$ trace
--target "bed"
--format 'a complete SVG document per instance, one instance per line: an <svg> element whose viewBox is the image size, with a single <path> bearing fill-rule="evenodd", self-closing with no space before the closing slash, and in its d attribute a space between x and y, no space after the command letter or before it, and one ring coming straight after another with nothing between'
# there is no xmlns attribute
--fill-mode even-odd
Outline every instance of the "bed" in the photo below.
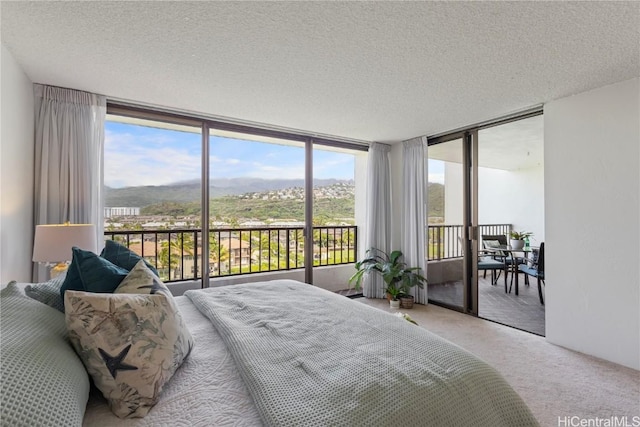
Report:
<svg viewBox="0 0 640 427"><path fill-rule="evenodd" d="M192 351L162 390L159 400L144 418L122 419L113 414L98 390L92 389L80 422L86 426L261 426L339 425L386 426L463 425L486 426L538 425L523 401L494 369L461 348L401 318L310 285L289 280L279 280L190 291L174 300L195 342ZM40 308L21 298L14 285L2 291L3 338L11 327L5 307L17 307L14 318L29 310L56 311L36 301ZM6 361L3 357L3 401L8 389ZM24 425L34 425L27 410ZM51 425L59 424L55 414L49 414ZM41 416L36 424L47 425Z"/></svg>

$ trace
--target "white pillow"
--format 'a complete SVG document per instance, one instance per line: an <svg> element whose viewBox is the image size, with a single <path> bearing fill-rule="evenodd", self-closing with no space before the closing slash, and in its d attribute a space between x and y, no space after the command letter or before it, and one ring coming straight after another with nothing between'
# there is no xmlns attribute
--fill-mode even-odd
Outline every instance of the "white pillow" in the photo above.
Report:
<svg viewBox="0 0 640 427"><path fill-rule="evenodd" d="M498 240L484 240L483 242L486 248L499 248L502 246Z"/></svg>

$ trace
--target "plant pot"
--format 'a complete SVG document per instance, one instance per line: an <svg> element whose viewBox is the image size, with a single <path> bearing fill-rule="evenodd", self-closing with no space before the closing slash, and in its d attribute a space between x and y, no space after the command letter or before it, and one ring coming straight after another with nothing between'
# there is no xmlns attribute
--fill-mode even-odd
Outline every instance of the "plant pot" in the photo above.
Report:
<svg viewBox="0 0 640 427"><path fill-rule="evenodd" d="M412 309L413 307L414 301L414 297L411 295L406 296L400 297L400 308L408 309Z"/></svg>
<svg viewBox="0 0 640 427"><path fill-rule="evenodd" d="M400 301L398 300L393 300L393 299L389 301L390 305L390 308L394 308L396 309L400 308Z"/></svg>
<svg viewBox="0 0 640 427"><path fill-rule="evenodd" d="M510 242L511 249L518 250L519 250L523 249L524 245L524 240L519 240L511 239Z"/></svg>

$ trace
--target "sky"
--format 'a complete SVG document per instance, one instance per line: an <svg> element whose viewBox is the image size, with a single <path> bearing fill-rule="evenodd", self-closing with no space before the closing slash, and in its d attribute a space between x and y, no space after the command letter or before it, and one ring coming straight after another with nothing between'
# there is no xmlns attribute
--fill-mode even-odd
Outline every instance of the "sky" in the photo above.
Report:
<svg viewBox="0 0 640 427"><path fill-rule="evenodd" d="M438 183L443 184L445 183L444 172L444 166L445 162L444 161L429 159L428 162L428 182L433 183Z"/></svg>
<svg viewBox="0 0 640 427"><path fill-rule="evenodd" d="M161 185L184 181L201 179L201 137L199 133L195 133L154 128L145 126L107 121L105 128L104 184L113 188L146 185ZM269 179L304 179L304 147L273 144L212 136L210 140L209 157L211 178L255 177ZM314 178L354 179L355 165L354 155L344 153L314 149Z"/></svg>

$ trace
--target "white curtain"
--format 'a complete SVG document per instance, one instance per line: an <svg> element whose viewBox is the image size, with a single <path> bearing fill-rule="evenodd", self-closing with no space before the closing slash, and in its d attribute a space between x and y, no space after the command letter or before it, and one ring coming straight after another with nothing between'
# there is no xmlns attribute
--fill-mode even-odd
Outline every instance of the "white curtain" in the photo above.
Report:
<svg viewBox="0 0 640 427"><path fill-rule="evenodd" d="M391 147L385 144L373 143L370 147L368 152L367 175L367 214L365 240L366 249L373 247L389 253L391 241L391 197L390 164L389 154ZM371 298L385 298L383 279L377 274L370 274L364 279L363 296Z"/></svg>
<svg viewBox="0 0 640 427"><path fill-rule="evenodd" d="M59 224L68 221L72 223L90 223L96 226L97 242L103 242L103 202L102 198L103 178L104 125L106 113L106 97L74 90L35 84L34 88L35 100L35 181L34 220L35 224ZM41 269L34 267L34 280L43 280Z"/></svg>
<svg viewBox="0 0 640 427"><path fill-rule="evenodd" d="M428 174L426 157L427 137L420 137L403 142L403 175L402 196L403 204L401 244L401 248L405 262L412 267L420 267L425 278L427 273L427 264L425 254L427 218L427 180ZM422 290L416 286L412 290L416 303L427 304L428 300L427 293L427 285Z"/></svg>

